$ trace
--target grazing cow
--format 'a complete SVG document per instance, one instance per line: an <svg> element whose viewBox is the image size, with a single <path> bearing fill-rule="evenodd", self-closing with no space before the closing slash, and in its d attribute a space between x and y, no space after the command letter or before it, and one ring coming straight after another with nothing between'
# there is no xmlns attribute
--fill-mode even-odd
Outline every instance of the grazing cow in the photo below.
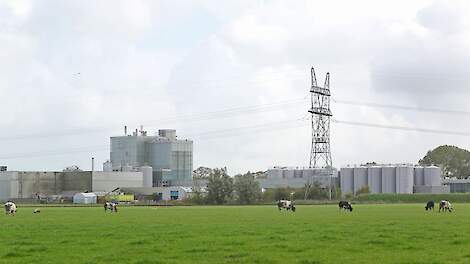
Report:
<svg viewBox="0 0 470 264"><path fill-rule="evenodd" d="M342 210L340 209L349 210L351 213L353 209L351 204L349 203L351 202L345 201L340 201L339 204L339 209Z"/></svg>
<svg viewBox="0 0 470 264"><path fill-rule="evenodd" d="M454 211L453 210L452 204L448 201L446 200L442 200L441 202L440 200L439 207L439 211L440 213L442 209L443 212L447 211L450 212Z"/></svg>
<svg viewBox="0 0 470 264"><path fill-rule="evenodd" d="M110 212L115 212L116 214L118 210L117 207L117 203L115 202L105 202L104 207L105 213L108 210L110 210Z"/></svg>
<svg viewBox="0 0 470 264"><path fill-rule="evenodd" d="M296 209L293 201L287 200L279 200L277 204L278 206L279 211L281 211L282 208L286 209L287 211L292 210L292 212L295 212Z"/></svg>
<svg viewBox="0 0 470 264"><path fill-rule="evenodd" d="M434 212L434 201L428 201L425 207L426 212L427 211L432 209Z"/></svg>
<svg viewBox="0 0 470 264"><path fill-rule="evenodd" d="M37 209L34 209L33 213L36 214L40 213L41 212L39 208L35 208Z"/></svg>
<svg viewBox="0 0 470 264"><path fill-rule="evenodd" d="M10 201L8 201L4 204L5 208L5 211L6 215L15 215L17 211L17 209L16 204Z"/></svg>

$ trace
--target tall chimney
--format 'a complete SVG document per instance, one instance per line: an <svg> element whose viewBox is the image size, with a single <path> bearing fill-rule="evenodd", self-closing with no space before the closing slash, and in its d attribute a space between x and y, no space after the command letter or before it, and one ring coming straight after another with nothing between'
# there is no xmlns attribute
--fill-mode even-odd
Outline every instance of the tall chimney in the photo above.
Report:
<svg viewBox="0 0 470 264"><path fill-rule="evenodd" d="M124 126L124 135L127 136L127 126Z"/></svg>
<svg viewBox="0 0 470 264"><path fill-rule="evenodd" d="M91 162L92 162L91 169L92 173L94 170L94 157L92 157Z"/></svg>

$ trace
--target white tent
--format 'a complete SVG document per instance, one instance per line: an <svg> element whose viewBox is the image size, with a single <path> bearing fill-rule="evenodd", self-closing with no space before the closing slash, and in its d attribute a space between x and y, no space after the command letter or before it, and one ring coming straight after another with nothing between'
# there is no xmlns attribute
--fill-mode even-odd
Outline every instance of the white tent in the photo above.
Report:
<svg viewBox="0 0 470 264"><path fill-rule="evenodd" d="M96 204L97 202L97 198L96 194L92 193L76 193L73 197L73 203L80 204Z"/></svg>

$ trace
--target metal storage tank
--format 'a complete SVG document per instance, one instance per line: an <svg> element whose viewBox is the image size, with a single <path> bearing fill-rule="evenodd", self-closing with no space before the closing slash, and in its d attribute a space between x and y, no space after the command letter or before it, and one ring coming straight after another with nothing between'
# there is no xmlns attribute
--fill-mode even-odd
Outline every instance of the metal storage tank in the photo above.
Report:
<svg viewBox="0 0 470 264"><path fill-rule="evenodd" d="M357 191L363 187L368 185L368 178L367 167L357 167L355 168L354 169L354 192L356 192Z"/></svg>
<svg viewBox="0 0 470 264"><path fill-rule="evenodd" d="M112 170L112 163L109 161L107 161L103 163L103 171L106 172L111 172Z"/></svg>
<svg viewBox="0 0 470 264"><path fill-rule="evenodd" d="M291 179L294 178L294 170L292 169L284 169L283 172L283 178L287 179Z"/></svg>
<svg viewBox="0 0 470 264"><path fill-rule="evenodd" d="M153 171L152 167L148 166L141 166L140 169L143 175L143 187L153 187Z"/></svg>
<svg viewBox="0 0 470 264"><path fill-rule="evenodd" d="M415 167L414 170L414 185L417 186L421 186L425 185L424 180L424 168L422 167Z"/></svg>
<svg viewBox="0 0 470 264"><path fill-rule="evenodd" d="M369 167L368 170L368 184L370 192L371 193L382 193L382 168L380 167Z"/></svg>
<svg viewBox="0 0 470 264"><path fill-rule="evenodd" d="M343 195L350 193L353 193L354 189L354 169L352 168L341 168L340 173L340 185L341 191Z"/></svg>
<svg viewBox="0 0 470 264"><path fill-rule="evenodd" d="M383 167L382 170L382 193L396 193L396 168L394 167Z"/></svg>
<svg viewBox="0 0 470 264"><path fill-rule="evenodd" d="M441 184L441 169L438 167L434 166L424 167L424 182L426 186L440 186Z"/></svg>
<svg viewBox="0 0 470 264"><path fill-rule="evenodd" d="M295 169L294 172L294 178L302 178L302 172L304 172L300 169Z"/></svg>
<svg viewBox="0 0 470 264"><path fill-rule="evenodd" d="M302 176L304 179L308 179L312 178L315 172L314 169L303 169L302 172Z"/></svg>
<svg viewBox="0 0 470 264"><path fill-rule="evenodd" d="M414 170L414 168L410 166L401 166L396 168L396 175L397 187L396 192L399 193L405 194L409 194L413 193Z"/></svg>

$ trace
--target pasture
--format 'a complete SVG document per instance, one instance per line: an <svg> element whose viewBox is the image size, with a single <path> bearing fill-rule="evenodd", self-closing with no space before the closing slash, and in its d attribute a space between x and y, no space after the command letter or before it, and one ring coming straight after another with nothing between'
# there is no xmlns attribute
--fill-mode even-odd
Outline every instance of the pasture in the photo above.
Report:
<svg viewBox="0 0 470 264"><path fill-rule="evenodd" d="M464 263L470 263L470 205L454 203L455 213L424 212L424 204L353 205L354 212L339 212L338 207L333 205L298 206L296 212L279 212L276 206L202 206L157 208L153 207L121 207L118 214L105 213L102 207L88 208L41 208L41 214L32 214L34 208L19 206L17 216L0 216L2 230L0 237L0 262L7 263L305 263Z"/></svg>

